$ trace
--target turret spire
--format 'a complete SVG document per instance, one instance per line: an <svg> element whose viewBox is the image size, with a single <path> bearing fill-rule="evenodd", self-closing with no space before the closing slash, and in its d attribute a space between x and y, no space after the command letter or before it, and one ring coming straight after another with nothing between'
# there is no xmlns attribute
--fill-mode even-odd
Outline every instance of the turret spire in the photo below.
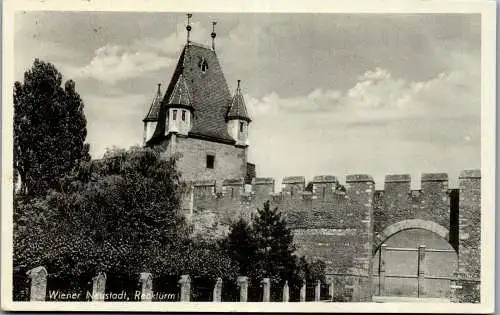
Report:
<svg viewBox="0 0 500 315"><path fill-rule="evenodd" d="M241 89L241 80L237 80L237 88L233 97L233 99L230 105L229 110L227 115L227 119L239 119L244 120L248 122L252 121L251 120L248 114Z"/></svg>
<svg viewBox="0 0 500 315"><path fill-rule="evenodd" d="M213 21L212 24L213 29L211 34L212 42L212 50L216 51L215 50L215 40L216 36L215 29L215 25L218 23L215 21Z"/></svg>
<svg viewBox="0 0 500 315"><path fill-rule="evenodd" d="M187 15L187 24L186 28L187 32L187 44L191 43L190 42L190 32L192 28L190 24L190 19L192 16L193 15L189 13L185 14Z"/></svg>

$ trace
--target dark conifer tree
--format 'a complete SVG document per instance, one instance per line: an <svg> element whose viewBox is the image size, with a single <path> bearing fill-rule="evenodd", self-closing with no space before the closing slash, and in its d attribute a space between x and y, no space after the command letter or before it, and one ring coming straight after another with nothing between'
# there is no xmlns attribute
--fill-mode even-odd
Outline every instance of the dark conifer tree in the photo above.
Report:
<svg viewBox="0 0 500 315"><path fill-rule="evenodd" d="M225 246L233 259L239 265L239 274L243 276L248 276L253 273L255 267L257 250L257 245L251 228L247 222L241 217L239 220L233 223L225 242Z"/></svg>

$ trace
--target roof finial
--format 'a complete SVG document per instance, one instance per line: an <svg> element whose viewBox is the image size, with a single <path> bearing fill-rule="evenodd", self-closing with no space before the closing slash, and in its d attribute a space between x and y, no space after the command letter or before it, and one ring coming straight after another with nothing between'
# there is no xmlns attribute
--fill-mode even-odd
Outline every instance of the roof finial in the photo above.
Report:
<svg viewBox="0 0 500 315"><path fill-rule="evenodd" d="M158 85L157 94L160 95L161 93L161 83L156 84Z"/></svg>
<svg viewBox="0 0 500 315"><path fill-rule="evenodd" d="M213 30L211 34L212 42L212 50L216 51L215 50L215 41L216 35L215 30L215 26L217 23L218 22L214 21L212 23L211 21L213 28Z"/></svg>
<svg viewBox="0 0 500 315"><path fill-rule="evenodd" d="M187 44L191 43L190 42L190 32L192 28L190 24L190 19L192 16L193 15L189 13L185 14L187 15L187 24L186 28L187 32Z"/></svg>
<svg viewBox="0 0 500 315"><path fill-rule="evenodd" d="M240 86L241 81L239 78L237 81L237 90L240 91L241 91Z"/></svg>

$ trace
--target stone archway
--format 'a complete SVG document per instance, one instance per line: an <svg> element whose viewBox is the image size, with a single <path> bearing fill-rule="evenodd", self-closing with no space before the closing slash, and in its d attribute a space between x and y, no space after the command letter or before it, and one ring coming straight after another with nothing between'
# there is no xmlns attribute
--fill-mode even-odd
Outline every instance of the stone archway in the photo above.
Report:
<svg viewBox="0 0 500 315"><path fill-rule="evenodd" d="M376 235L375 240L375 245L374 252L390 237L395 234L404 230L413 229L421 229L429 231L434 233L446 240L449 241L449 230L439 224L432 221L417 219L410 219L397 222L387 227L381 232Z"/></svg>
<svg viewBox="0 0 500 315"><path fill-rule="evenodd" d="M449 230L435 222L417 219L399 221L387 227L376 236L374 244L374 254L372 262L374 287L372 293L376 296L388 296L402 298L434 298L449 299L451 292L451 281L458 266L458 254L449 241Z"/></svg>

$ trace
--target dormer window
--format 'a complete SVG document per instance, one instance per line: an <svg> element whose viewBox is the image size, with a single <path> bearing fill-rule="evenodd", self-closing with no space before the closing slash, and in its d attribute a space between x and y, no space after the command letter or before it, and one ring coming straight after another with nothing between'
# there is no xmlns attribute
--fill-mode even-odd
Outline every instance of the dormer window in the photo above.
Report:
<svg viewBox="0 0 500 315"><path fill-rule="evenodd" d="M199 65L200 68L203 73L205 73L208 69L208 63L204 57L202 57L200 62Z"/></svg>
<svg viewBox="0 0 500 315"><path fill-rule="evenodd" d="M172 120L174 120L175 122L177 115L177 110L173 110L173 116Z"/></svg>

